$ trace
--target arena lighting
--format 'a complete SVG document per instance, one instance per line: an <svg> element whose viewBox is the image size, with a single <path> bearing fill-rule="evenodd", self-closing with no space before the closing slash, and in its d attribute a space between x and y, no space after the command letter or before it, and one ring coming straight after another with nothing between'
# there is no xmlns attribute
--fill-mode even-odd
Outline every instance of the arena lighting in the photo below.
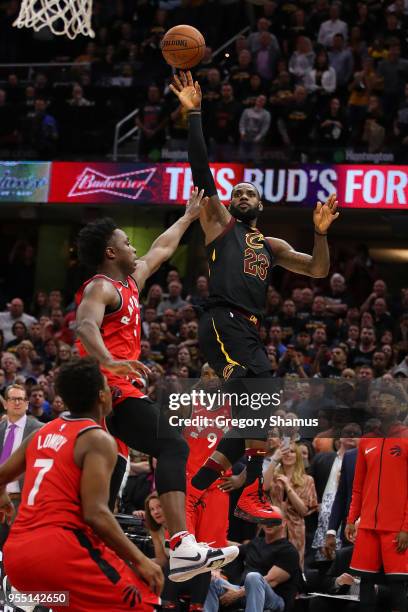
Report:
<svg viewBox="0 0 408 612"><path fill-rule="evenodd" d="M369 248L370 256L375 260L380 262L395 263L404 263L408 262L408 249L388 248Z"/></svg>

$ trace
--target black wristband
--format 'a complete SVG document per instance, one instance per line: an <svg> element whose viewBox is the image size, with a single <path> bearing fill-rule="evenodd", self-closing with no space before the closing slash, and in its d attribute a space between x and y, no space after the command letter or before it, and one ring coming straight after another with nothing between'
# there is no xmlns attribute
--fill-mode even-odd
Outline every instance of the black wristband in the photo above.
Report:
<svg viewBox="0 0 408 612"><path fill-rule="evenodd" d="M320 236L327 236L327 232L325 233L321 233L315 230L314 229L314 233Z"/></svg>

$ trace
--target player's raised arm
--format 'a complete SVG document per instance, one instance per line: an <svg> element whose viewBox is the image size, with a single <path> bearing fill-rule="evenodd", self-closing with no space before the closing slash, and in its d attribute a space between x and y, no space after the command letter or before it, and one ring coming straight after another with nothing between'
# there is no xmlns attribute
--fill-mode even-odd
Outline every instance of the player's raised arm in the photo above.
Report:
<svg viewBox="0 0 408 612"><path fill-rule="evenodd" d="M151 276L159 267L173 255L177 248L183 235L188 228L200 215L200 207L205 206L208 199L203 197L203 190L199 191L197 187L195 187L186 206L184 215L154 241L148 252L142 257L138 261L136 269L133 274L140 292L143 287L147 278Z"/></svg>
<svg viewBox="0 0 408 612"><path fill-rule="evenodd" d="M275 256L275 264L281 266L289 271L317 278L323 278L327 276L330 268L330 258L327 240L327 231L333 221L339 216L339 212L336 212L338 203L336 198L336 194L332 194L327 200L325 204L318 202L313 215L315 237L314 238L314 246L312 255L307 254L295 251L290 244L283 240L276 238L267 238L269 244Z"/></svg>
<svg viewBox="0 0 408 612"><path fill-rule="evenodd" d="M216 238L223 230L230 220L231 216L227 209L220 202L214 180L209 167L207 151L202 128L201 107L202 94L199 82L193 82L191 72L180 72L180 76L174 75L174 82L170 87L188 113L189 120L188 151L189 162L191 167L194 183L199 189L203 189L205 194L209 199L201 209L200 216L200 222L205 234L207 244Z"/></svg>

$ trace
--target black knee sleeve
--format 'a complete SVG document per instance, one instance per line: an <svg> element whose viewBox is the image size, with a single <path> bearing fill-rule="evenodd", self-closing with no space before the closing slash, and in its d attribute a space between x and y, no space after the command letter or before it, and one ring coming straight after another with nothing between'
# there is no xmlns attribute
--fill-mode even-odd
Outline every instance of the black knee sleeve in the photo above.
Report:
<svg viewBox="0 0 408 612"><path fill-rule="evenodd" d="M177 435L171 439L161 441L157 455L157 465L155 475L156 488L159 495L173 491L181 491L185 493L186 489L186 465L189 453L189 448L187 443L181 435Z"/></svg>
<svg viewBox="0 0 408 612"><path fill-rule="evenodd" d="M217 446L216 451L221 453L227 458L231 465L232 465L245 454L245 440L241 438L232 438L226 437L222 438Z"/></svg>

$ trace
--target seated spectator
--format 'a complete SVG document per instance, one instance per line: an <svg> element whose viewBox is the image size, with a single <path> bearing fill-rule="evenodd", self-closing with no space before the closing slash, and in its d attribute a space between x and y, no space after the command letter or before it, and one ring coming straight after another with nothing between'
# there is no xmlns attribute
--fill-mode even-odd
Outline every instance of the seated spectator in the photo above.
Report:
<svg viewBox="0 0 408 612"><path fill-rule="evenodd" d="M245 109L242 114L239 122L240 140L241 138L240 149L240 157L247 160L251 159L256 162L260 160L261 156L261 148L270 126L271 119L271 115L269 111L265 109L266 100L266 96L260 95L256 100L254 107Z"/></svg>
<svg viewBox="0 0 408 612"><path fill-rule="evenodd" d="M284 107L288 102L292 102L294 98L294 94L291 76L288 71L281 71L271 85L269 102L272 107Z"/></svg>
<svg viewBox="0 0 408 612"><path fill-rule="evenodd" d="M341 6L340 3L333 2L330 7L330 18L321 24L318 35L318 43L328 48L332 48L335 34L341 33L346 41L347 40L348 34L348 24L340 19L340 10Z"/></svg>
<svg viewBox="0 0 408 612"><path fill-rule="evenodd" d="M28 412L39 421L42 423L47 423L52 419L50 415L51 409L49 402L45 398L44 391L40 385L36 385L31 388L29 400Z"/></svg>
<svg viewBox="0 0 408 612"><path fill-rule="evenodd" d="M150 325L149 337L150 347L150 351L151 359L156 363L161 363L164 361L164 357L166 350L166 344L163 339L163 333L160 325L161 324L153 320Z"/></svg>
<svg viewBox="0 0 408 612"><path fill-rule="evenodd" d="M15 321L12 326L11 333L13 334L14 338L7 343L5 347L6 351L14 352L16 347L24 340L28 338L28 332L27 327L23 321Z"/></svg>
<svg viewBox="0 0 408 612"><path fill-rule="evenodd" d="M281 446L274 454L274 461L264 474L264 489L269 495L273 504L283 509L286 518L287 534L288 539L295 547L299 555L300 568L304 567L305 543L305 516L311 514L316 511L318 505L314 482L312 477L305 474L304 463L300 448L292 441L287 449Z"/></svg>
<svg viewBox="0 0 408 612"><path fill-rule="evenodd" d="M289 66L289 71L296 79L296 83L303 85L305 85L305 78L308 72L312 70L315 60L315 54L313 50L312 44L310 39L304 36L299 36L296 42L296 49L290 58L288 68Z"/></svg>
<svg viewBox="0 0 408 612"><path fill-rule="evenodd" d="M319 362L318 367L316 374L318 374L323 378L340 378L343 372L347 366L347 355L343 348L338 347L334 347L329 354L329 359L326 363Z"/></svg>
<svg viewBox="0 0 408 612"><path fill-rule="evenodd" d="M51 419L54 419L60 417L62 413L66 411L66 409L64 403L60 395L55 395L51 405Z"/></svg>
<svg viewBox="0 0 408 612"><path fill-rule="evenodd" d="M6 311L0 312L0 328L3 332L4 336L4 342L7 343L14 339L14 336L12 330L13 324L18 321L22 321L28 329L36 320L36 319L30 315L24 312L24 303L20 298L16 297L11 300Z"/></svg>
<svg viewBox="0 0 408 612"><path fill-rule="evenodd" d="M1 356L1 368L3 369L5 378L5 385L6 387L16 382L17 375L19 366L18 360L15 354L8 352L3 352Z"/></svg>
<svg viewBox="0 0 408 612"><path fill-rule="evenodd" d="M89 107L93 105L91 101L87 99L83 96L83 89L78 83L73 86L72 91L72 97L67 101L70 106L77 107Z"/></svg>
<svg viewBox="0 0 408 612"><path fill-rule="evenodd" d="M350 351L349 358L349 364L354 368L364 365L370 366L372 362L372 358L377 348L375 332L373 327L362 327L360 335L360 342L357 348Z"/></svg>
<svg viewBox="0 0 408 612"><path fill-rule="evenodd" d="M31 360L35 355L34 347L30 340L26 339L20 342L16 347L16 355L19 361L19 375L22 375L26 378L33 375L32 368L32 362Z"/></svg>
<svg viewBox="0 0 408 612"><path fill-rule="evenodd" d="M161 301L161 302L157 308L157 314L159 317L163 315L165 310L170 309L177 311L187 305L187 302L181 297L183 288L182 284L178 281L174 281L169 283L168 288L168 297Z"/></svg>
<svg viewBox="0 0 408 612"><path fill-rule="evenodd" d="M34 114L30 122L30 143L35 151L41 156L47 159L56 155L59 134L58 123L54 116L47 112L48 103L45 99L37 97L34 104Z"/></svg>
<svg viewBox="0 0 408 612"><path fill-rule="evenodd" d="M394 135L396 136L398 145L399 146L401 159L405 158L404 157L404 153L408 150L408 84L405 84L404 95L404 100L400 103L394 123Z"/></svg>
<svg viewBox="0 0 408 612"><path fill-rule="evenodd" d="M209 296L208 279L206 276L202 275L197 278L194 291L185 299L189 302L194 306L203 306L206 302Z"/></svg>
<svg viewBox="0 0 408 612"><path fill-rule="evenodd" d="M241 579L242 586L232 584L223 578L214 578L211 583L204 607L204 612L218 612L220 604L229 606L235 602L241 602L244 597L245 612L261 611L269 609L279 611L290 610L294 603L295 597L302 585L302 579L299 566L299 556L297 550L285 537L285 532L287 528L283 511L274 506L275 513L281 517L281 524L273 526L262 525L264 537L258 536L239 548L244 561L244 569Z"/></svg>
<svg viewBox="0 0 408 612"><path fill-rule="evenodd" d="M156 284L152 284L148 291L147 296L145 302L145 309L152 308L157 309L163 298L163 291L160 285Z"/></svg>

